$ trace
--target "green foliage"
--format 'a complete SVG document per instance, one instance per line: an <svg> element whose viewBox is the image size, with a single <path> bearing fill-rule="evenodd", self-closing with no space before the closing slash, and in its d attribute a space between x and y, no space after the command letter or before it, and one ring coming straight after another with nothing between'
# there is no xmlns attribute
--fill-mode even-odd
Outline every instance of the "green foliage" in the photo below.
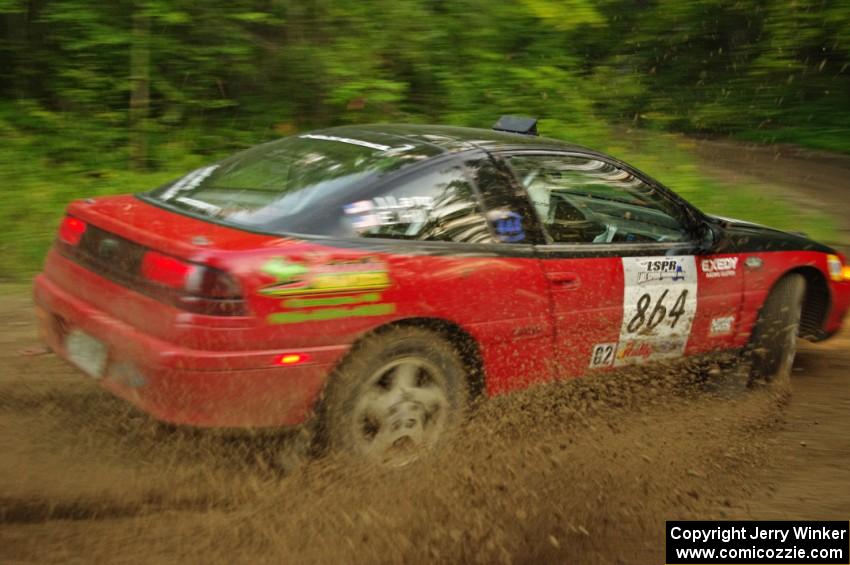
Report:
<svg viewBox="0 0 850 565"><path fill-rule="evenodd" d="M46 248L63 204L72 197L147 188L188 168L254 143L306 129L337 124L383 121L437 122L488 127L503 113L540 116L542 132L581 143L617 149L620 129L612 132L610 124L633 124L645 129L729 133L748 139L797 143L850 153L850 6L838 0L740 0L736 2L658 0L235 0L216 4L186 0L0 0L0 179L8 195L0 215L16 238L0 251L0 277L32 271ZM639 147L621 148L673 187L711 208L735 207L715 195L726 193L698 176L687 153L664 136L648 136ZM131 113L131 98L141 84L148 90ZM736 193L735 203L758 204L743 192ZM780 210L775 220L780 225L793 216ZM126 173L132 163L146 172ZM145 151L133 150L142 139Z"/></svg>
<svg viewBox="0 0 850 565"><path fill-rule="evenodd" d="M199 129L198 151L217 149L237 129L262 134L334 124L405 119L415 121L439 119L472 125L489 124L497 114L508 111L531 113L595 137L604 123L625 120L653 128L740 134L751 138L795 140L845 151L850 113L850 6L837 0L742 0L737 2L660 0L504 0L234 1L213 5L185 0L0 0L0 98L27 102L98 129L113 129L113 135L78 136L94 154L127 144L128 102L135 70L129 67L135 15L151 22L144 46L150 58L150 121L145 132L153 138L152 166L163 166L157 145L184 127ZM837 130L836 134L813 140L810 131Z"/></svg>

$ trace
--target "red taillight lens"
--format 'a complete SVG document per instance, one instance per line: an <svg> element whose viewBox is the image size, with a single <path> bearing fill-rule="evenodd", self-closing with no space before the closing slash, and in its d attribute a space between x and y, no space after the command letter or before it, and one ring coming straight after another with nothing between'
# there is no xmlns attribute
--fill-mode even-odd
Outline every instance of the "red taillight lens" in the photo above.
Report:
<svg viewBox="0 0 850 565"><path fill-rule="evenodd" d="M74 246L78 245L82 237L86 230L87 226L85 222L72 216L65 216L60 226L58 234L60 239L67 244Z"/></svg>
<svg viewBox="0 0 850 565"><path fill-rule="evenodd" d="M227 272L203 265L186 262L171 256L154 251L147 251L142 258L141 273L143 278L157 285L153 291L160 297L183 309L199 314L232 316L246 314L246 308L239 283Z"/></svg>
<svg viewBox="0 0 850 565"><path fill-rule="evenodd" d="M143 257L141 268L142 276L150 281L174 288L182 289L186 287L188 279L195 267L192 265L170 256L165 255L152 251L147 251Z"/></svg>
<svg viewBox="0 0 850 565"><path fill-rule="evenodd" d="M69 215L63 219L58 231L57 242L57 251L65 257L106 278L160 301L192 313L213 316L248 316L248 307L238 278L223 269L185 260L144 247L140 244Z"/></svg>

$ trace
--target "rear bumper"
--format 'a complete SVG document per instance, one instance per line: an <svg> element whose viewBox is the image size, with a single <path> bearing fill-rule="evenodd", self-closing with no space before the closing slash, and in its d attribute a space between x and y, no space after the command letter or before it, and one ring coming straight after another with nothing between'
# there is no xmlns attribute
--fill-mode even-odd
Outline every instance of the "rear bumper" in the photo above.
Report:
<svg viewBox="0 0 850 565"><path fill-rule="evenodd" d="M206 427L260 427L293 425L303 422L309 415L323 387L328 374L348 349L347 345L297 349L298 353L308 353L311 362L292 367L274 366L276 357L289 350L255 351L217 351L190 349L153 337L107 314L65 291L42 274L34 282L34 298L42 338L56 354L68 360L64 339L72 329L78 329L104 343L107 348L106 370L98 382L105 388L158 419L172 423Z"/></svg>

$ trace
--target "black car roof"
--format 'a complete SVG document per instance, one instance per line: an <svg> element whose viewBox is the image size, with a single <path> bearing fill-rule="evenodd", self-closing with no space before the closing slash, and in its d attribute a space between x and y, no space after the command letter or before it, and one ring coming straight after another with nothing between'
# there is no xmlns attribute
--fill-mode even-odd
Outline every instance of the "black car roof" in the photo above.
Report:
<svg viewBox="0 0 850 565"><path fill-rule="evenodd" d="M377 137L391 137L400 138L409 143L436 146L447 152L457 152L477 148L492 149L512 147L544 149L573 150L594 153L598 152L581 146L550 138L510 133L478 128L434 125L408 124L367 124L335 127L321 130L314 133L330 134L340 136L355 137L363 135L373 139Z"/></svg>

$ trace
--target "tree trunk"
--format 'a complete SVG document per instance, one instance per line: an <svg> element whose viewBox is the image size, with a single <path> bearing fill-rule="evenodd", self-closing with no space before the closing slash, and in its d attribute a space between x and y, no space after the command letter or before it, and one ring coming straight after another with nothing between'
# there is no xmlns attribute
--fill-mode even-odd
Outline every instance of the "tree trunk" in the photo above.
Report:
<svg viewBox="0 0 850 565"><path fill-rule="evenodd" d="M142 7L138 6L133 16L133 23L130 58L130 70L131 90L129 106L129 136L130 166L136 169L145 169L148 161L148 126L149 104L150 60L150 47L149 43L150 21Z"/></svg>

